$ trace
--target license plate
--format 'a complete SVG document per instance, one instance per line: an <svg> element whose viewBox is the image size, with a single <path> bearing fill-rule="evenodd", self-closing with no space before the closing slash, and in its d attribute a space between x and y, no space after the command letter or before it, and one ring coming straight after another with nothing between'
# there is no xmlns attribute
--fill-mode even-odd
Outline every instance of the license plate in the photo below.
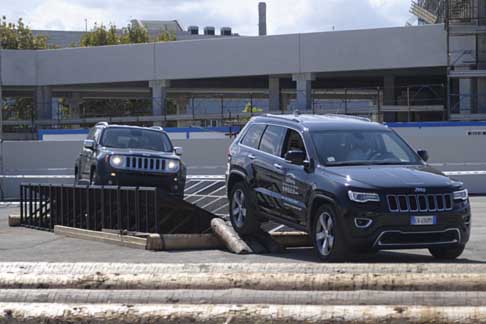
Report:
<svg viewBox="0 0 486 324"><path fill-rule="evenodd" d="M433 225L437 224L437 217L435 216L412 216L411 219L411 225Z"/></svg>

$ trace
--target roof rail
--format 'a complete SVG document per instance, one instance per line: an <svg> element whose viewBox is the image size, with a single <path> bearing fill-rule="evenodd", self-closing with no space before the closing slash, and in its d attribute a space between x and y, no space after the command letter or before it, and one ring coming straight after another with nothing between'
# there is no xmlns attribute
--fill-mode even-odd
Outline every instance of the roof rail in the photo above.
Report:
<svg viewBox="0 0 486 324"><path fill-rule="evenodd" d="M297 117L294 115L293 114L291 118L289 115L280 115L270 114L266 114L265 117L277 118L288 121L293 121L299 123L300 123L300 120L293 117Z"/></svg>
<svg viewBox="0 0 486 324"><path fill-rule="evenodd" d="M95 127L96 126L108 126L109 125L108 122L103 121L101 122L96 123Z"/></svg>
<svg viewBox="0 0 486 324"><path fill-rule="evenodd" d="M351 115L337 114L326 114L326 116L337 117L348 119L361 120L359 121L371 122L371 119L367 118L368 117L355 116Z"/></svg>
<svg viewBox="0 0 486 324"><path fill-rule="evenodd" d="M163 127L159 126L152 126L149 128L154 129L161 131L164 131Z"/></svg>

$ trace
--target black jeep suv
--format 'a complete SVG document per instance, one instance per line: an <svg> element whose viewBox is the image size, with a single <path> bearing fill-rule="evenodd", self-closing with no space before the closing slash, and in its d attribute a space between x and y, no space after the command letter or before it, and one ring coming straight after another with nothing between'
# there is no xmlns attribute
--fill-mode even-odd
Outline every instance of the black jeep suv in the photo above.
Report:
<svg viewBox="0 0 486 324"><path fill-rule="evenodd" d="M362 118L336 115L320 116L295 114L276 116L270 115L253 118L242 130L229 149L227 180L228 197L230 202L230 218L234 228L244 235L258 230L260 223L270 219L310 234L319 257L324 260L343 260L353 252L375 251L383 249L408 249L427 248L435 258L452 259L461 255L470 235L471 214L468 193L461 182L455 181L427 165L427 151L414 152L402 138L386 126Z"/></svg>
<svg viewBox="0 0 486 324"><path fill-rule="evenodd" d="M149 128L120 125L109 125L105 122L101 122L91 129L87 137L84 141L83 148L75 164L75 182L79 184L85 182L97 185L142 186L158 187L167 193L179 197L183 197L186 178L186 169L181 159L182 149L173 146L168 136L161 127L153 127Z"/></svg>

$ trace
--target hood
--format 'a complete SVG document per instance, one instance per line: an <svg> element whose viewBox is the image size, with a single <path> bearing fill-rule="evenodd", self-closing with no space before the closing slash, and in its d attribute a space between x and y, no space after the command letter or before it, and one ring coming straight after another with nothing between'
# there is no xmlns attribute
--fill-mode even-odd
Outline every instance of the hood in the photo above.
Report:
<svg viewBox="0 0 486 324"><path fill-rule="evenodd" d="M427 188L456 186L457 183L446 176L439 171L426 165L409 165L405 166L402 165L398 166L356 166L334 167L325 167L326 172L336 176L335 180L346 184L350 186L378 188L408 188L423 187Z"/></svg>
<svg viewBox="0 0 486 324"><path fill-rule="evenodd" d="M104 152L111 154L116 154L134 156L151 157L162 158L166 158L179 159L179 157L172 152L161 152L149 150L142 149L118 148L104 148L103 151Z"/></svg>

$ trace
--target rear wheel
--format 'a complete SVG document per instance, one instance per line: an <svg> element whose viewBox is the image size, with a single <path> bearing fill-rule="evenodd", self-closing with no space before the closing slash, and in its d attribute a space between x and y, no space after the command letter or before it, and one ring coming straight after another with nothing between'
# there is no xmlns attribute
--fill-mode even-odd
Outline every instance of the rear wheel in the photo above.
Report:
<svg viewBox="0 0 486 324"><path fill-rule="evenodd" d="M318 209L314 218L312 236L315 250L320 259L324 261L341 261L345 260L349 257L349 253L342 236L342 230L339 224L336 220L336 215L332 208L328 206L323 206Z"/></svg>
<svg viewBox="0 0 486 324"><path fill-rule="evenodd" d="M463 252L465 248L465 245L458 245L460 246L450 247L439 247L429 248L429 252L433 255L432 256L438 259L447 260L453 260L459 257Z"/></svg>
<svg viewBox="0 0 486 324"><path fill-rule="evenodd" d="M251 234L257 232L260 226L260 223L257 217L256 212L255 204L250 194L249 188L242 182L235 184L231 191L229 204L230 208L230 220L235 230L241 234Z"/></svg>

